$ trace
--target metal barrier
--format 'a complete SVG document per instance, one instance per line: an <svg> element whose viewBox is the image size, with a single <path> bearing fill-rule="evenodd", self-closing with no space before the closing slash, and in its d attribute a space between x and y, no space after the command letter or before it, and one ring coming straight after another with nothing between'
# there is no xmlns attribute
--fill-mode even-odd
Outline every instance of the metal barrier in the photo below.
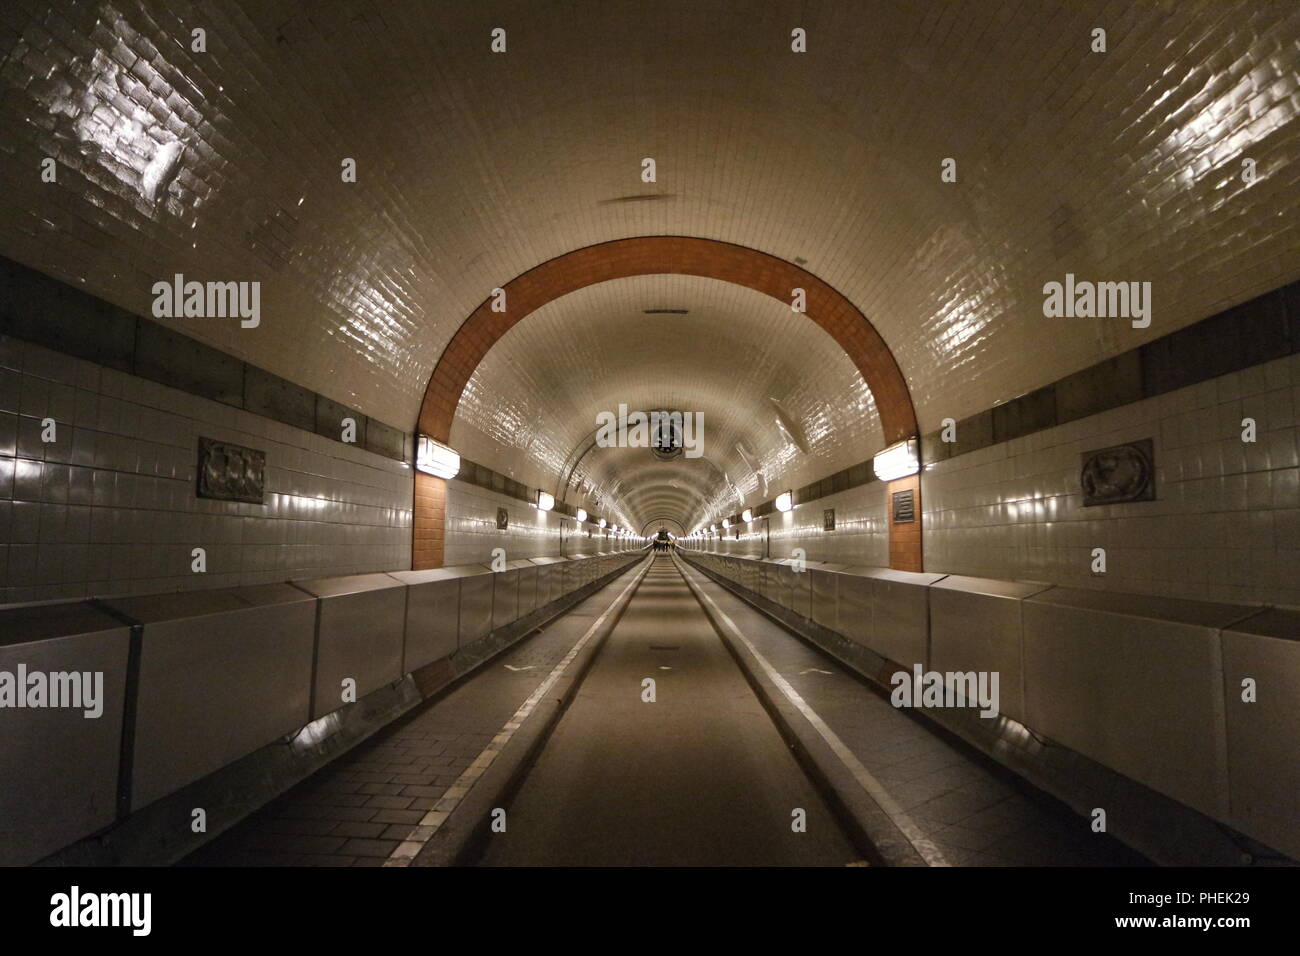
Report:
<svg viewBox="0 0 1300 956"><path fill-rule="evenodd" d="M1045 738L1289 855L1300 858L1300 669L1300 611L1059 587L1043 582L1010 581L810 562L800 572L794 562L688 550L683 557L734 586L776 617L811 634L818 628L874 652L889 667L910 671L916 666L945 675L978 672L999 674L999 713ZM1242 699L1258 686L1255 701Z"/></svg>
<svg viewBox="0 0 1300 956"><path fill-rule="evenodd" d="M286 741L303 728L471 645L499 634L507 641L520 631L516 622L643 558L638 552L512 561L499 573L484 565L344 576L266 585L0 608L0 865L27 865L123 822L128 816L272 744Z"/></svg>

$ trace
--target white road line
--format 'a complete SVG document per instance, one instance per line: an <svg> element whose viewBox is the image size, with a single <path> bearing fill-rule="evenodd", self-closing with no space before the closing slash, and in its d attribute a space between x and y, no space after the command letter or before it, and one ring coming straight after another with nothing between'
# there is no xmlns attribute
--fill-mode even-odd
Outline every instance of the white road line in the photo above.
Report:
<svg viewBox="0 0 1300 956"><path fill-rule="evenodd" d="M445 793L435 806L393 851L383 865L387 867L408 867L499 754L522 724L627 594L637 586L648 570L648 564L606 608L545 679L533 692Z"/></svg>
<svg viewBox="0 0 1300 956"><path fill-rule="evenodd" d="M835 733L761 654L750 640L742 634L730 617L696 584L695 589L700 599L708 604L733 636L745 645L769 678L813 726L842 763L852 774L858 783L880 807L929 866L945 867L950 865L942 853L897 803L888 792Z"/></svg>

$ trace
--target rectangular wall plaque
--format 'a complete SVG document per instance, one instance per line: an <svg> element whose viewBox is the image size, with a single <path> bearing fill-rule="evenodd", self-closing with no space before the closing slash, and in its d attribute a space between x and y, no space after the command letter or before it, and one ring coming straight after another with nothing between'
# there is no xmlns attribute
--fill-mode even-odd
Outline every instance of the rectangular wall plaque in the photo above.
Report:
<svg viewBox="0 0 1300 956"><path fill-rule="evenodd" d="M263 504L265 487L265 452L200 436L198 447L197 496L203 498Z"/></svg>
<svg viewBox="0 0 1300 956"><path fill-rule="evenodd" d="M829 532L835 530L835 509L824 509L823 513L824 527L824 531Z"/></svg>
<svg viewBox="0 0 1300 956"><path fill-rule="evenodd" d="M909 489L892 493L893 523L913 523L915 519L914 506L914 493L912 489Z"/></svg>

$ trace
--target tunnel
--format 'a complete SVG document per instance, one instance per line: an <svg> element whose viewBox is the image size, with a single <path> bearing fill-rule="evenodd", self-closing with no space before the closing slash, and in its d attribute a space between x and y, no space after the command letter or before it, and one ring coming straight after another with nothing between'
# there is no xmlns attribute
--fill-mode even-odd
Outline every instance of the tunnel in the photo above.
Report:
<svg viewBox="0 0 1300 956"><path fill-rule="evenodd" d="M449 868L846 868L901 906L906 869L987 871L987 886L1037 868L1129 883L1104 920L1184 887L1157 873L1221 867L1220 891L1294 872L1300 844L1300 13L1296 3L734 0L420 2L412 0L13 0L0 8L0 865L92 889L123 868L166 867L176 883L289 866L319 888L326 868L384 867L405 894ZM78 925L81 901L56 902L51 925ZM1192 919L1250 915L1212 899Z"/></svg>

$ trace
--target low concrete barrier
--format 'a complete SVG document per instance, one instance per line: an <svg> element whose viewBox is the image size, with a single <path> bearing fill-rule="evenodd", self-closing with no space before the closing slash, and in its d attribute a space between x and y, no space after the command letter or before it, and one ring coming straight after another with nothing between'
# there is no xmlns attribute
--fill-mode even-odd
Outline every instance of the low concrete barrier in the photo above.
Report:
<svg viewBox="0 0 1300 956"><path fill-rule="evenodd" d="M1037 731L1136 780L1218 819L1227 819L1226 745L1219 632L1258 610L1243 606L1055 587L1024 601L1026 722Z"/></svg>
<svg viewBox="0 0 1300 956"><path fill-rule="evenodd" d="M1023 646L1022 601L1046 590L1052 585L1044 583L1011 582L982 578L951 575L933 583L928 590L930 602L930 638L929 669L942 673L957 672L999 673L999 712L1026 723L1023 683Z"/></svg>
<svg viewBox="0 0 1300 956"><path fill-rule="evenodd" d="M1227 628L1222 635L1224 692L1231 824L1300 860L1300 608L1272 608Z"/></svg>
<svg viewBox="0 0 1300 956"><path fill-rule="evenodd" d="M901 571L876 568L859 572L871 580L872 624L866 643L869 648L884 657L909 669L919 662L929 669L929 586L945 577L939 574Z"/></svg>
<svg viewBox="0 0 1300 956"><path fill-rule="evenodd" d="M847 569L848 565L840 563L826 562L808 568L810 591L811 619L817 625L836 632L840 627L838 611L839 595L839 583L843 576L839 573Z"/></svg>
<svg viewBox="0 0 1300 956"><path fill-rule="evenodd" d="M1113 774L1165 796L1300 859L1300 661L1300 609L1236 605L932 573L918 573L813 562L803 576L809 584L809 637L821 629L863 646L898 665L942 672L997 672L1000 713ZM790 611L805 617L792 577L780 578L786 563L687 550L682 556L739 588L771 612ZM785 622L798 630L798 618L786 617Z"/></svg>
<svg viewBox="0 0 1300 956"><path fill-rule="evenodd" d="M401 677L406 609L406 586L386 574L365 574L291 582L297 587L317 598L316 666L312 697L312 718L319 718L343 706L352 694L357 699Z"/></svg>
<svg viewBox="0 0 1300 956"><path fill-rule="evenodd" d="M104 601L105 605L141 625L130 796L132 812L308 723L317 602L301 590L283 583L221 590L182 592Z"/></svg>
<svg viewBox="0 0 1300 956"><path fill-rule="evenodd" d="M82 602L12 606L0 609L0 678L9 689L0 710L0 866L32 863L66 844L112 824L118 815L119 772L131 629L111 615ZM78 675L75 684L63 675Z"/></svg>
<svg viewBox="0 0 1300 956"><path fill-rule="evenodd" d="M345 576L227 589L0 607L0 865L30 864L63 850L78 862L96 858L97 850L69 846L97 833L148 830L137 821L164 813L168 822L163 844L178 846L166 798L235 767L241 787L268 774L266 800L294 781L287 742L312 725L311 737L328 732L329 720L342 724L353 743L411 705L421 694L405 676L453 656L475 641L478 649L432 678L446 682L521 636L515 623L550 607L560 613L575 591L642 559L637 551L571 559L548 558L514 561L498 574L483 565ZM81 708L7 705L4 697L18 674L98 674L103 692L94 703L99 715L88 719ZM345 678L355 680L356 701L379 701L340 719ZM241 803L222 791L218 802L227 816ZM573 566L566 582L560 569ZM102 834L93 845L112 842Z"/></svg>
<svg viewBox="0 0 1300 956"><path fill-rule="evenodd" d="M565 559L558 557L540 557L529 559L537 568L537 606L541 607L562 596L562 569Z"/></svg>
<svg viewBox="0 0 1300 956"><path fill-rule="evenodd" d="M459 645L459 618L461 575L453 567L423 570L389 572L389 576L407 587L407 595L403 655L403 671L408 673L455 652Z"/></svg>

